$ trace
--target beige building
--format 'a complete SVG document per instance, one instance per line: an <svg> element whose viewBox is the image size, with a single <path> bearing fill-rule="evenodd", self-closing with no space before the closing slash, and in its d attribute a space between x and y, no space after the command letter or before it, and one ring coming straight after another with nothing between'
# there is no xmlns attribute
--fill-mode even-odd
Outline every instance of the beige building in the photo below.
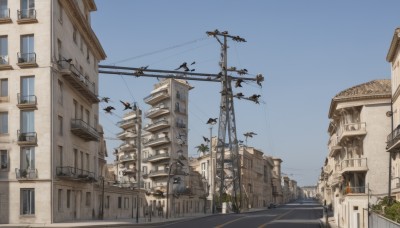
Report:
<svg viewBox="0 0 400 228"><path fill-rule="evenodd" d="M399 99L400 91L400 84L399 51L400 28L396 28L393 37L386 59L391 65L391 75L392 97L392 112L390 116L392 117L392 126L390 134L388 134L387 139L387 151L390 152L392 161L391 178L391 196L400 202L400 97Z"/></svg>
<svg viewBox="0 0 400 228"><path fill-rule="evenodd" d="M282 160L279 158L274 157L272 158L274 165L272 173L272 187L273 203L276 204L283 204L284 202L283 193L283 189L281 181L281 166Z"/></svg>
<svg viewBox="0 0 400 228"><path fill-rule="evenodd" d="M330 123L328 129L330 138L328 144L329 154L321 171L318 189L321 195L321 199L333 208L336 224L342 227L367 227L368 214L364 211L368 209L368 203L372 204L376 203L378 199L387 195L388 177L388 163L389 155L385 151L387 134L390 128L390 119L385 115L390 109L390 99L391 91L390 80L376 80L354 86L339 93L332 99L329 112Z"/></svg>

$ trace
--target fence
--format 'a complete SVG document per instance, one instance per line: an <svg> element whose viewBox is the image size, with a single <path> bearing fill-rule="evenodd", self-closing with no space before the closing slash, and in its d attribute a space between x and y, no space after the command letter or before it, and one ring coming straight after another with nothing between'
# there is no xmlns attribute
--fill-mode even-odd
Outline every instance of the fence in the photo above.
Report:
<svg viewBox="0 0 400 228"><path fill-rule="evenodd" d="M371 213L369 217L369 228L400 228L400 224L394 222L374 212L369 212Z"/></svg>

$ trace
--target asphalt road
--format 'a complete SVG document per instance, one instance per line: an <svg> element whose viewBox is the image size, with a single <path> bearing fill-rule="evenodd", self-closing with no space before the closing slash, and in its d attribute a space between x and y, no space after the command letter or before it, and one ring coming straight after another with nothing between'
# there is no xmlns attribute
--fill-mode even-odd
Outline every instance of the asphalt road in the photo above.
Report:
<svg viewBox="0 0 400 228"><path fill-rule="evenodd" d="M157 226L157 227L174 228L206 228L210 227L221 228L246 228L255 227L260 228L264 227L273 228L320 228L320 219L322 216L322 206L315 201L308 201L304 200L291 203L277 207L277 208L254 212L249 213L216 215L193 219L186 221L180 221Z"/></svg>

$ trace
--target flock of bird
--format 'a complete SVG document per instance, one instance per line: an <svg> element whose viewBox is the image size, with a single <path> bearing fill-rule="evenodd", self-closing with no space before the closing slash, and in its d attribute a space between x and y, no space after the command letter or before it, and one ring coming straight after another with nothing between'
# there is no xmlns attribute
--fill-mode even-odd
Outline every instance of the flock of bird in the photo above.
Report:
<svg viewBox="0 0 400 228"><path fill-rule="evenodd" d="M124 107L124 111L129 109L134 110L136 110L136 105L135 103L132 107L132 104L128 102L120 100L121 103ZM111 114L113 110L116 110L114 106L109 105L103 109L106 113ZM110 98L108 97L101 97L100 102L110 103Z"/></svg>

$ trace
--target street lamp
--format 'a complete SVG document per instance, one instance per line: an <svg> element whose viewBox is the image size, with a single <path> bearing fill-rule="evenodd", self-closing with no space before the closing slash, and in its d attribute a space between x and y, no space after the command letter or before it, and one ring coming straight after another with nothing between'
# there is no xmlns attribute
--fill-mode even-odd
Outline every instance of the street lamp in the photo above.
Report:
<svg viewBox="0 0 400 228"><path fill-rule="evenodd" d="M169 164L168 177L167 183L166 202L166 219L168 219L169 215L169 194L171 174L172 167L173 165L178 166L178 165L182 167L185 165L178 159L174 159L174 161L171 160L171 163ZM180 150L176 153L178 154L178 158L182 158L183 154L182 155L182 150ZM179 179L175 179L174 177L174 183L172 184L179 184L180 182L180 177Z"/></svg>
<svg viewBox="0 0 400 228"><path fill-rule="evenodd" d="M211 190L210 192L211 196L211 200L212 214L216 213L215 212L214 192L215 188L214 171L214 161L213 157L212 140L212 133L213 125L217 124L216 123L216 121L209 121L206 123L210 125L210 163L211 165L209 178L210 180L210 186Z"/></svg>

